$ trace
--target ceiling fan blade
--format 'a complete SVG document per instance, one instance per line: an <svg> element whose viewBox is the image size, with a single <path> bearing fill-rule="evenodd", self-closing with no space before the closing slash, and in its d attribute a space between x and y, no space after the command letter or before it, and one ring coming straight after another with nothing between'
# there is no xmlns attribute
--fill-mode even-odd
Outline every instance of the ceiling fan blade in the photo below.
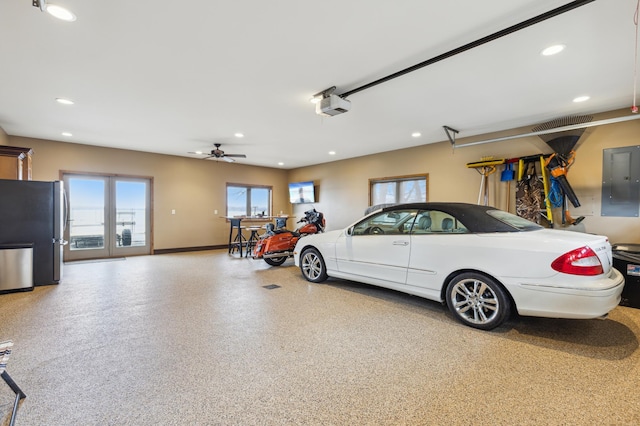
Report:
<svg viewBox="0 0 640 426"><path fill-rule="evenodd" d="M246 155L242 154L226 154L220 149L221 143L215 143L215 149L211 150L209 155L202 152L197 152L189 151L190 154L202 155L203 154L207 156L203 159L212 159L212 158L217 160L221 159L227 162L235 162L234 158L228 158L231 157L242 158L246 158Z"/></svg>

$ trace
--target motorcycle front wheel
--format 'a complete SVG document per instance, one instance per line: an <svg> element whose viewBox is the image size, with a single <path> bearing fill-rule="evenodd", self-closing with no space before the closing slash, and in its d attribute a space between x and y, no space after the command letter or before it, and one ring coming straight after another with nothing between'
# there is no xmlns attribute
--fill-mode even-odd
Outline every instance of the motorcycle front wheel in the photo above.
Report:
<svg viewBox="0 0 640 426"><path fill-rule="evenodd" d="M272 266L280 266L287 260L287 256L281 256L283 257L265 258L264 257L264 261L268 264Z"/></svg>

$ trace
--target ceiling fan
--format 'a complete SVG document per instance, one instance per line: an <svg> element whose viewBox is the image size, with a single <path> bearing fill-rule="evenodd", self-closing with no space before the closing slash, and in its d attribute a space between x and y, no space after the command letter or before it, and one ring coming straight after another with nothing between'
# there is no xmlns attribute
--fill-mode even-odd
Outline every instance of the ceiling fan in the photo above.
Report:
<svg viewBox="0 0 640 426"><path fill-rule="evenodd" d="M241 158L246 158L246 155L242 154L225 154L225 152L220 149L221 143L215 143L215 149L211 150L210 154L203 158L206 159L213 158L217 159L221 159L228 162L235 162L235 160L230 157ZM201 152L189 152L195 154L204 154Z"/></svg>

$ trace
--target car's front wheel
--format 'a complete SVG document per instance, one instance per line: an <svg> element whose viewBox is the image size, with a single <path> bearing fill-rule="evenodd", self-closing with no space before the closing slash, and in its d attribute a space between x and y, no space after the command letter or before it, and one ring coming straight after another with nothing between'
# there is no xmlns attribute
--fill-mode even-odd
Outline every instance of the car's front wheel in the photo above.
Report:
<svg viewBox="0 0 640 426"><path fill-rule="evenodd" d="M324 260L316 248L308 248L301 254L300 261L300 268L303 275L309 282L319 283L325 281L328 277Z"/></svg>
<svg viewBox="0 0 640 426"><path fill-rule="evenodd" d="M502 286L493 279L480 273L468 272L454 277L448 285L446 291L446 299L448 307L458 320L465 324L478 329L489 330L499 326L508 318L511 308L510 300Z"/></svg>

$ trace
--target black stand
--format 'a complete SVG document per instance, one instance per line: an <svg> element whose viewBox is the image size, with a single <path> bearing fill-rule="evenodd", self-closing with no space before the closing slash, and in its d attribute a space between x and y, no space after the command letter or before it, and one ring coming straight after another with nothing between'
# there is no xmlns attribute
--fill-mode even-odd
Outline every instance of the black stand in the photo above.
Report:
<svg viewBox="0 0 640 426"><path fill-rule="evenodd" d="M249 257L252 253L259 239L258 231L262 228L258 227L250 227L248 228L251 232L251 233L246 245L246 257Z"/></svg>
<svg viewBox="0 0 640 426"><path fill-rule="evenodd" d="M20 400L26 398L26 395L20 388L13 380L5 370L0 375L2 378L12 390L16 395L10 421L9 426L14 426L16 416L19 403Z"/></svg>
<svg viewBox="0 0 640 426"><path fill-rule="evenodd" d="M243 246L246 246L247 244L246 238L242 235L241 218L233 218L229 220L230 224L229 247L229 254L231 254L235 251L236 247L240 253L240 257L244 256L243 255ZM234 239L233 235L235 227L237 229L237 233Z"/></svg>

